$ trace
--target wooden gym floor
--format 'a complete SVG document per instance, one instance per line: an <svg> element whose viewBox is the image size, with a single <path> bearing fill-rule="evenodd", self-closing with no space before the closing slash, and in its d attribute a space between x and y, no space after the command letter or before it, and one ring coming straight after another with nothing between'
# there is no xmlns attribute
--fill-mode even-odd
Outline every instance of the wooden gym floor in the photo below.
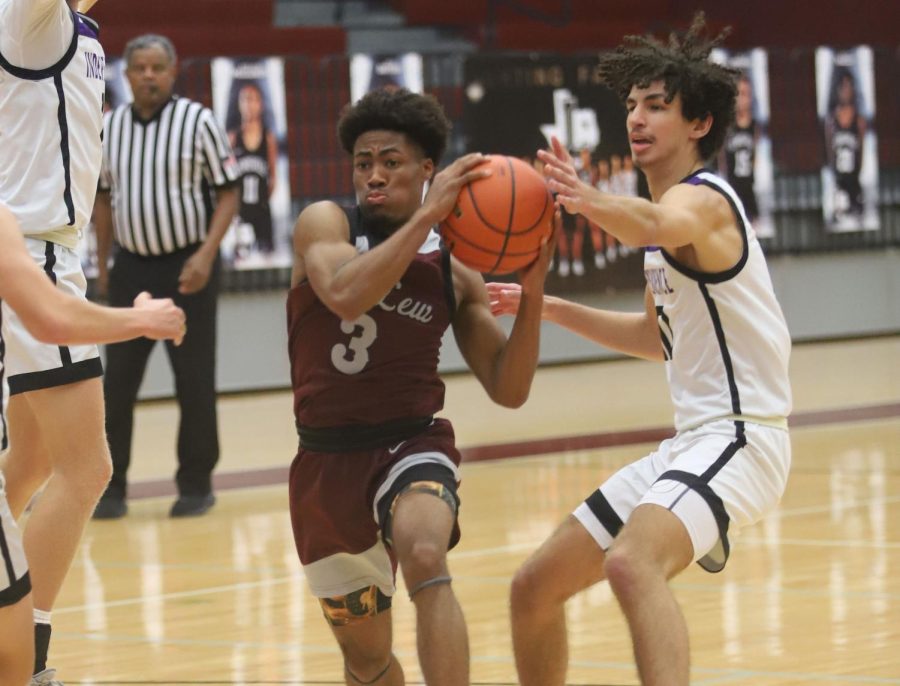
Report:
<svg viewBox="0 0 900 686"><path fill-rule="evenodd" d="M66 684L342 684L341 658L296 561L287 510L285 475L296 444L288 392L224 397L220 401L221 457L217 506L207 517L172 521L166 515L171 502L176 410L171 402L143 404L138 409L129 516L117 522L93 522L55 610L51 662ZM900 684L900 392L900 337L796 346L791 364L795 401L792 477L780 509L734 538L730 565L718 576L692 568L673 582L691 629L693 684L735 686ZM540 369L530 401L517 412L494 407L469 375L448 378L447 408L468 461L463 468L462 544L449 557L455 585L470 627L473 683L515 684L506 599L515 568L593 488L618 466L647 452L669 429L671 413L661 364L625 360ZM603 583L568 604L571 656L569 684L637 685L626 628L608 587ZM422 682L415 657L414 616L401 588L395 603L395 645L410 682Z"/></svg>

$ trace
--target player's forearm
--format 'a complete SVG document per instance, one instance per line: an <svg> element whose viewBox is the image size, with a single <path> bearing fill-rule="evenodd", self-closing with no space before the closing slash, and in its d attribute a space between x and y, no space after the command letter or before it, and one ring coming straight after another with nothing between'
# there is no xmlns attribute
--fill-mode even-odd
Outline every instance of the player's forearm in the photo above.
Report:
<svg viewBox="0 0 900 686"><path fill-rule="evenodd" d="M515 321L508 340L497 359L494 371L495 381L491 395L495 402L506 407L520 407L528 399L539 357L541 322L544 300L542 292L532 295L523 295Z"/></svg>
<svg viewBox="0 0 900 686"><path fill-rule="evenodd" d="M51 344L70 345L117 342L140 336L147 330L148 318L155 315L129 308L113 308L101 306L66 294L56 288L33 262L27 265L23 264L16 267L16 287L8 289L7 302L16 312L28 331L38 339Z"/></svg>
<svg viewBox="0 0 900 686"><path fill-rule="evenodd" d="M553 322L587 339L595 342L607 348L636 357L659 361L663 360L662 349L658 333L645 313L631 313L602 310L575 303L559 298L548 296L545 300L542 318Z"/></svg>
<svg viewBox="0 0 900 686"><path fill-rule="evenodd" d="M237 214L239 206L239 198L237 185L217 190L215 209L211 217L206 237L200 250L211 260L215 258L222 240L227 232L235 215Z"/></svg>
<svg viewBox="0 0 900 686"><path fill-rule="evenodd" d="M664 216L659 207L645 199L621 196L596 190L592 196L592 201L588 209L584 212L585 216L627 246L636 247L666 244L661 232Z"/></svg>
<svg viewBox="0 0 900 686"><path fill-rule="evenodd" d="M364 252L345 262L332 274L327 288L326 305L344 319L354 320L379 303L398 283L422 245L432 225L430 217L420 209L411 218L407 223L376 248Z"/></svg>

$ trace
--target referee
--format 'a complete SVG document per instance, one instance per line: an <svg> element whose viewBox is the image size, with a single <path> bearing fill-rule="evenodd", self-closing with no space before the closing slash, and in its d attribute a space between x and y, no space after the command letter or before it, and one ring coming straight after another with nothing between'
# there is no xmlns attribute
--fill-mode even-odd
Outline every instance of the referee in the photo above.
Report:
<svg viewBox="0 0 900 686"><path fill-rule="evenodd" d="M187 334L179 348L168 342L165 347L173 370L180 415L177 445L178 468L176 479L179 495L170 512L171 517L203 515L214 503L210 476L219 456L215 387L216 325L220 243L238 209L237 165L226 136L219 129L211 110L194 101L173 95L177 57L170 39L150 34L134 38L125 47L126 74L135 100L106 114L104 121L103 164L95 209L99 270L97 289L114 307L130 304L139 291L147 290L157 297L172 297L187 313ZM113 476L93 515L95 519L113 519L126 515L127 470L130 462L134 404L154 341L147 338L108 346L104 387L106 394L106 425L113 466ZM106 272L113 234L117 248L112 267Z"/></svg>

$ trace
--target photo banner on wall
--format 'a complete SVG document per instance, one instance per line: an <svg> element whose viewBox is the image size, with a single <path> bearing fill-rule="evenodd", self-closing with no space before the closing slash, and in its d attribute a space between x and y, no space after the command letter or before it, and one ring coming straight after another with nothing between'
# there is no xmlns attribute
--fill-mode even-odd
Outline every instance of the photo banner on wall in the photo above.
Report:
<svg viewBox="0 0 900 686"><path fill-rule="evenodd" d="M744 205L745 211L759 237L768 238L774 236L775 230L773 218L774 192L774 172L771 141L769 134L770 106L769 87L768 56L765 50L758 48L746 52L732 53L722 49L712 51L711 60L739 70L735 122L729 130L718 160L711 165L731 184Z"/></svg>
<svg viewBox="0 0 900 686"><path fill-rule="evenodd" d="M841 232L879 229L877 137L874 130L875 106L873 52L868 46L860 46L850 50L836 51L825 46L816 49L817 110L824 137L826 160L821 172L822 184L822 204L826 228L831 231Z"/></svg>
<svg viewBox="0 0 900 686"><path fill-rule="evenodd" d="M632 162L625 124L625 109L615 94L600 82L597 56L528 55L523 56L472 55L465 62L465 99L463 122L469 151L508 155L524 159L539 168L536 151L548 147L551 136L556 136L571 151L581 178L604 191L626 195L638 195L639 176ZM548 293L602 292L643 288L642 251L627 248L600 227L582 217L564 214L562 230L557 233L557 253L547 283Z"/></svg>
<svg viewBox="0 0 900 686"><path fill-rule="evenodd" d="M353 55L350 62L350 75L351 101L356 102L368 92L382 88L404 88L415 93L424 93L423 76L423 60L420 54L411 52L397 55L380 54L374 55L361 53Z"/></svg>
<svg viewBox="0 0 900 686"><path fill-rule="evenodd" d="M235 154L240 172L239 188L241 199L240 211L222 242L221 251L224 263L236 269L252 269L290 266L292 262L291 231L291 195L286 147L287 126L283 60L279 58L246 59L216 58L211 64L213 107L217 120L226 132Z"/></svg>

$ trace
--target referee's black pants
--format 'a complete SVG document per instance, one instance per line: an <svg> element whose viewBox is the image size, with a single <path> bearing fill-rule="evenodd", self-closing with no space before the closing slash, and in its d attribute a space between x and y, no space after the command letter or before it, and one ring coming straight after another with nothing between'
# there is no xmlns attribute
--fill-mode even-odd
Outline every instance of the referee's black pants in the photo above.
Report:
<svg viewBox="0 0 900 686"><path fill-rule="evenodd" d="M211 475L219 457L215 380L217 300L219 287L220 262L217 257L209 283L199 292L185 296L178 292L178 277L186 260L197 250L199 244L165 256L143 257L124 250L118 251L109 275L109 301L112 306L130 306L140 291L148 291L155 297L170 297L186 312L187 332L181 345L176 347L170 340L164 343L173 372L180 416L177 444L178 467L176 481L180 495L204 495L211 492ZM156 342L146 338L107 345L104 383L107 433L113 465L113 475L106 492L107 496L125 498L127 489L127 470L130 465L134 407L149 356Z"/></svg>

